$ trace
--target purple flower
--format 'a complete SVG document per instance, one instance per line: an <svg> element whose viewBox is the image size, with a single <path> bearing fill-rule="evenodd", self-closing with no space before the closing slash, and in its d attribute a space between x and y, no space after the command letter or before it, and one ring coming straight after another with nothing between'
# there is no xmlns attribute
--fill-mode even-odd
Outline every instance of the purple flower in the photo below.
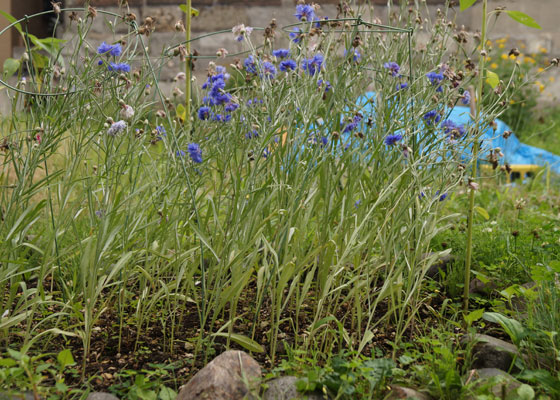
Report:
<svg viewBox="0 0 560 400"><path fill-rule="evenodd" d="M262 75L265 78L273 78L276 76L277 72L276 67L271 63L267 61L264 61L262 65L263 72Z"/></svg>
<svg viewBox="0 0 560 400"><path fill-rule="evenodd" d="M324 61L324 57L320 54L317 54L312 58L304 60L302 64L303 70L307 72L310 75L314 75L321 70L322 65Z"/></svg>
<svg viewBox="0 0 560 400"><path fill-rule="evenodd" d="M300 28L296 27L289 33L289 38L295 43L300 43L303 35L303 33Z"/></svg>
<svg viewBox="0 0 560 400"><path fill-rule="evenodd" d="M205 106L201 107L200 107L198 111L198 116L200 120L206 120L210 118L211 112L209 107Z"/></svg>
<svg viewBox="0 0 560 400"><path fill-rule="evenodd" d="M129 65L125 63L113 63L111 62L108 67L109 72L110 71L117 72L130 72L130 65Z"/></svg>
<svg viewBox="0 0 560 400"><path fill-rule="evenodd" d="M430 72L426 74L426 76L429 80L431 82L432 86L437 86L436 92L442 92L443 90L441 83L444 79L444 75L440 73L432 72Z"/></svg>
<svg viewBox="0 0 560 400"><path fill-rule="evenodd" d="M256 74L257 70L256 64L253 56L251 55L249 55L244 61L244 66L247 72L252 74Z"/></svg>
<svg viewBox="0 0 560 400"><path fill-rule="evenodd" d="M108 135L113 136L125 129L126 129L127 125L125 121L121 120L120 121L114 122L109 128L107 132Z"/></svg>
<svg viewBox="0 0 560 400"><path fill-rule="evenodd" d="M190 143L187 149L192 160L196 163L202 163L202 152L200 146L196 143Z"/></svg>
<svg viewBox="0 0 560 400"><path fill-rule="evenodd" d="M254 130L250 131L245 134L245 138L250 139L259 137L258 131L257 130Z"/></svg>
<svg viewBox="0 0 560 400"><path fill-rule="evenodd" d="M387 146L391 146L395 145L398 141L402 140L402 135L397 134L395 135L389 135L385 137L384 141Z"/></svg>
<svg viewBox="0 0 560 400"><path fill-rule="evenodd" d="M176 152L176 156L180 158L184 157L185 156L185 152L181 150L177 150Z"/></svg>
<svg viewBox="0 0 560 400"><path fill-rule="evenodd" d="M298 20L303 21L314 21L316 18L315 11L314 13L314 8L310 5L304 4L297 5L295 14L294 14Z"/></svg>
<svg viewBox="0 0 560 400"><path fill-rule="evenodd" d="M361 59L361 54L357 51L359 50L353 49L353 53L352 57L354 62L359 62ZM348 52L346 49L344 52L344 57L346 57L348 56Z"/></svg>
<svg viewBox="0 0 560 400"><path fill-rule="evenodd" d="M396 85L396 87L397 91L408 88L408 83L404 82L406 83L400 83Z"/></svg>
<svg viewBox="0 0 560 400"><path fill-rule="evenodd" d="M228 122L231 120L232 116L229 114L224 115L220 114L217 114L213 116L213 120L215 121L222 122Z"/></svg>
<svg viewBox="0 0 560 400"><path fill-rule="evenodd" d="M400 66L395 62L389 62L384 64L384 68L388 69L392 76L395 77L399 76L400 70Z"/></svg>
<svg viewBox="0 0 560 400"><path fill-rule="evenodd" d="M440 195L440 191L438 189L436 192L436 196L439 196L439 200L441 202L443 201L448 197L448 193L446 192Z"/></svg>
<svg viewBox="0 0 560 400"><path fill-rule="evenodd" d="M441 120L441 116L436 110L432 110L427 113L424 116L425 123L428 125L437 124Z"/></svg>
<svg viewBox="0 0 560 400"><path fill-rule="evenodd" d="M290 53L289 49L285 49L284 48L275 50L272 52L273 56L274 56L278 58L285 58L289 56L290 54Z"/></svg>
<svg viewBox="0 0 560 400"><path fill-rule="evenodd" d="M319 88L320 88L324 87L324 91L327 92L331 90L332 88L332 86L329 81L324 80L320 79L319 79L317 83Z"/></svg>
<svg viewBox="0 0 560 400"><path fill-rule="evenodd" d="M98 63L99 66L103 65L103 60L99 60Z"/></svg>
<svg viewBox="0 0 560 400"><path fill-rule="evenodd" d="M122 48L120 44L110 45L105 42L101 42L103 43L98 47L97 52L98 54L102 55L107 54L116 57L120 56L122 53Z"/></svg>
<svg viewBox="0 0 560 400"><path fill-rule="evenodd" d="M239 106L239 104L235 103L228 103L225 107L225 111L228 112L232 112L236 110Z"/></svg>
<svg viewBox="0 0 560 400"><path fill-rule="evenodd" d="M285 72L292 70L295 70L297 67L297 65L295 61L291 59L287 59L289 60L284 60L280 62L279 67L280 71Z"/></svg>
<svg viewBox="0 0 560 400"><path fill-rule="evenodd" d="M359 123L353 122L346 125L343 131L343 133L348 133L352 131L357 128L358 124Z"/></svg>
<svg viewBox="0 0 560 400"><path fill-rule="evenodd" d="M462 104L467 105L469 105L471 101L471 96L469 91L467 90L466 89L463 93L463 95L461 98L461 100Z"/></svg>
<svg viewBox="0 0 560 400"><path fill-rule="evenodd" d="M359 199L354 203L354 207L357 208L359 207L362 201Z"/></svg>
<svg viewBox="0 0 560 400"><path fill-rule="evenodd" d="M444 129L444 133L450 136L451 139L456 139L462 137L466 132L464 125L458 125L453 122L454 121L448 120L444 120L446 121L442 122L441 127Z"/></svg>

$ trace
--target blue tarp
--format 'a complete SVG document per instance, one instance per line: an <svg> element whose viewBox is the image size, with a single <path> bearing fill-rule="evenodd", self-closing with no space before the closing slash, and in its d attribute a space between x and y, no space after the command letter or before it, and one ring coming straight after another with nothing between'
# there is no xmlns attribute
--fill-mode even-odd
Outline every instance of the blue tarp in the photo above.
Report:
<svg viewBox="0 0 560 400"><path fill-rule="evenodd" d="M506 140L503 136L503 133L512 130L502 120L496 119L497 126L496 130L490 127L485 131L481 137L483 141L483 150L481 153L481 160L485 157L489 149L499 147L502 151L504 155L503 161L512 164L532 164L542 166L549 165L552 171L560 174L560 156L539 148L531 146L521 143L517 137L512 133ZM455 106L450 112L447 118L457 124L463 124L466 126L472 122L469 107ZM373 114L374 110L373 104L367 101L375 97L375 92L368 92L357 100L357 104L364 107L360 109L364 115Z"/></svg>

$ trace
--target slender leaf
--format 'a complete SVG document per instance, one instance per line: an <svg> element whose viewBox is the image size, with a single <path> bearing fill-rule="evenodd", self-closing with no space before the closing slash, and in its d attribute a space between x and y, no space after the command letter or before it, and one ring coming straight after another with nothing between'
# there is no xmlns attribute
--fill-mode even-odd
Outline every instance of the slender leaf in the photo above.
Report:
<svg viewBox="0 0 560 400"><path fill-rule="evenodd" d="M510 10L506 10L507 15L516 21L526 26L537 29L542 29L542 27L531 17L523 12Z"/></svg>
<svg viewBox="0 0 560 400"><path fill-rule="evenodd" d="M469 8L476 3L477 0L460 0L460 10L463 11Z"/></svg>

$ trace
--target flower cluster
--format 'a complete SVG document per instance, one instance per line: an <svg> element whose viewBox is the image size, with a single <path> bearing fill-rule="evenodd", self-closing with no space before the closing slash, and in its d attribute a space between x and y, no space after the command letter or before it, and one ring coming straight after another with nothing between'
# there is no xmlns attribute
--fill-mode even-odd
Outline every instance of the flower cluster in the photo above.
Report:
<svg viewBox="0 0 560 400"><path fill-rule="evenodd" d="M320 71L322 67L324 62L324 58L323 55L318 53L314 57L307 59L303 60L302 65L302 69L310 75L314 75Z"/></svg>
<svg viewBox="0 0 560 400"><path fill-rule="evenodd" d="M228 122L231 118L231 112L235 111L240 106L234 102L232 95L225 90L227 80L230 78L230 74L226 72L225 66L215 66L215 72L209 76L202 86L202 89L207 90L207 94L203 98L203 103L206 105L199 108L198 113L199 120L206 120L211 119L215 121ZM218 113L217 114L213 113L211 107L223 107L224 114Z"/></svg>
<svg viewBox="0 0 560 400"><path fill-rule="evenodd" d="M441 84L444 79L444 75L442 73L430 72L426 74L426 76L432 85L432 86L436 86L436 92L441 92L444 90L443 89Z"/></svg>
<svg viewBox="0 0 560 400"><path fill-rule="evenodd" d="M234 36L236 41L241 41L246 37L247 37L252 33L253 29L252 27L246 26L243 24L239 24L232 28L232 32Z"/></svg>
<svg viewBox="0 0 560 400"><path fill-rule="evenodd" d="M107 55L111 56L116 57L120 56L122 53L122 48L120 44L110 45L105 42L101 42L103 43L98 47L97 52L100 55Z"/></svg>

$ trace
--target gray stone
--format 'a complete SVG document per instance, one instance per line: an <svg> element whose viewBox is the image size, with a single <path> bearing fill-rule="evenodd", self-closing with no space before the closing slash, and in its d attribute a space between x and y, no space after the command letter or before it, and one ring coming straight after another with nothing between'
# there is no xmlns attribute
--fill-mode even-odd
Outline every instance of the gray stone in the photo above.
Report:
<svg viewBox="0 0 560 400"><path fill-rule="evenodd" d="M438 257L434 263L429 267L426 273L426 276L433 279L437 277L440 273L440 271L447 271L448 266L455 260L455 256L449 254L442 256ZM430 252L422 255L421 259L424 260L428 258L433 257L436 253Z"/></svg>
<svg viewBox="0 0 560 400"><path fill-rule="evenodd" d="M495 282L493 281L484 282L478 278L474 278L476 279L471 280L470 284L469 291L472 294L487 295L491 293L497 287Z"/></svg>
<svg viewBox="0 0 560 400"><path fill-rule="evenodd" d="M477 334L473 337L468 337L467 340L471 340L476 342L473 348L473 361L472 366L477 369L490 368L497 368L506 371L508 371L512 365L515 356L520 355L515 345L500 339L495 338L491 336L481 334Z"/></svg>
<svg viewBox="0 0 560 400"><path fill-rule="evenodd" d="M284 377L280 377L266 383L268 387L263 396L263 400L288 400L297 399L320 400L325 399L325 396L319 392L308 393L304 394L297 391L296 383L299 378L292 376L288 376Z"/></svg>
<svg viewBox="0 0 560 400"><path fill-rule="evenodd" d="M409 388L395 385L391 387L391 391L386 398L388 400L409 399L412 400L428 400L432 398L426 394L420 392L416 390Z"/></svg>
<svg viewBox="0 0 560 400"><path fill-rule="evenodd" d="M214 359L194 376L187 384L183 386L178 395L176 400L241 400L251 395L251 391L257 387L261 376L261 369L258 363L245 352L234 350L230 350L223 353Z"/></svg>
<svg viewBox="0 0 560 400"><path fill-rule="evenodd" d="M113 394L100 392L91 392L86 399L87 400L119 400L118 397L114 396Z"/></svg>
<svg viewBox="0 0 560 400"><path fill-rule="evenodd" d="M503 398L518 388L521 384L509 374L497 368L484 368L482 369L474 370L473 376L473 380L477 382L477 388L486 385L490 385L488 390L498 398Z"/></svg>

